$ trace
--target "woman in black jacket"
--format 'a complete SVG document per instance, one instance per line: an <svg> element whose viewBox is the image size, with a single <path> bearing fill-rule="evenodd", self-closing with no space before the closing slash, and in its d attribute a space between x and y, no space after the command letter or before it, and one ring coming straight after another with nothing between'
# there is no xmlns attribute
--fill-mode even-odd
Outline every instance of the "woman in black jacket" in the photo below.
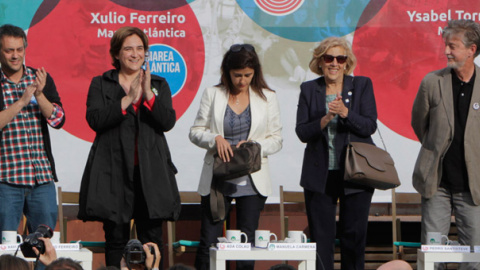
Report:
<svg viewBox="0 0 480 270"><path fill-rule="evenodd" d="M148 63L145 71L141 68L145 61L145 56L148 49L148 39L142 30L134 27L123 27L116 31L111 41L110 53L115 69L108 71L92 80L88 94L86 119L91 128L97 133L90 152L81 185L79 218L83 220L95 220L102 221L106 240L106 264L119 267L124 247L129 239L130 220L134 218L137 226L138 238L142 243L153 242L162 248L162 220L176 220L180 211L180 200L175 177L176 169L172 162L169 150L164 133L174 127L176 119L175 111L172 106L171 92L165 79L151 74Z"/></svg>

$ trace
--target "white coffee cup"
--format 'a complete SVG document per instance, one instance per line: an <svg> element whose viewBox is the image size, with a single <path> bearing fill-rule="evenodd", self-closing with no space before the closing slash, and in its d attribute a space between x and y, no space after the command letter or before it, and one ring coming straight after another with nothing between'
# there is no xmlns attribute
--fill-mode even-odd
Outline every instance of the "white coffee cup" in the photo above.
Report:
<svg viewBox="0 0 480 270"><path fill-rule="evenodd" d="M270 243L271 236L273 236L275 240L277 240L277 236L273 233L269 233L271 232L268 230L256 230L255 233L255 247L262 248L267 248L269 241Z"/></svg>
<svg viewBox="0 0 480 270"><path fill-rule="evenodd" d="M233 243L247 243L248 242L248 238L246 234L247 233L242 232L239 230L227 230L226 232L226 236L227 240ZM245 240L246 241L242 242L241 239L242 234L245 238Z"/></svg>
<svg viewBox="0 0 480 270"><path fill-rule="evenodd" d="M22 236L19 234L17 234L17 231L2 231L2 244L16 244L22 242Z"/></svg>
<svg viewBox="0 0 480 270"><path fill-rule="evenodd" d="M58 231L54 231L52 236L51 238L51 242L54 244L59 244L61 242L60 239L60 232Z"/></svg>
<svg viewBox="0 0 480 270"><path fill-rule="evenodd" d="M443 235L439 232L427 232L426 243L428 245L440 245L445 244L449 242L448 236L444 235ZM442 240L446 239L445 240L445 241Z"/></svg>
<svg viewBox="0 0 480 270"><path fill-rule="evenodd" d="M289 238L291 242L296 243L306 243L307 241L307 237L305 233L302 232L304 231L288 231L288 238Z"/></svg>

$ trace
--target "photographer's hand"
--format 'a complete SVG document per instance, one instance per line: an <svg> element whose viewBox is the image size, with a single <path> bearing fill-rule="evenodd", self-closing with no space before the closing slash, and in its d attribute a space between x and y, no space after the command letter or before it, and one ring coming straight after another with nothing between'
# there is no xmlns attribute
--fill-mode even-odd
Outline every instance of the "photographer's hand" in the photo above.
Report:
<svg viewBox="0 0 480 270"><path fill-rule="evenodd" d="M57 256L56 251L50 239L48 238L39 237L38 239L43 241L45 246L45 252L44 254L40 254L39 261L46 266L53 262L53 261L57 259ZM38 255L39 254L39 250L37 248L33 247L34 252Z"/></svg>
<svg viewBox="0 0 480 270"><path fill-rule="evenodd" d="M148 270L156 269L160 269L159 268L161 257L161 255L158 247L156 243L149 242L145 244L144 243L143 248L146 254L145 265ZM151 254L150 247L153 247L154 249L155 254Z"/></svg>

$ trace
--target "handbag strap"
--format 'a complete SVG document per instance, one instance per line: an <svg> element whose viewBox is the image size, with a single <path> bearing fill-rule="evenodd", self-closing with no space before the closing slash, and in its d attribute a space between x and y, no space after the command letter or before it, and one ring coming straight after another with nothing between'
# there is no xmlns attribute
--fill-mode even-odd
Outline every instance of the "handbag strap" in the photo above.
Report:
<svg viewBox="0 0 480 270"><path fill-rule="evenodd" d="M212 179L212 182L210 192L210 209L213 221L216 222L220 221L225 219L226 214L225 203L225 199L223 194L217 187L217 183L215 179Z"/></svg>
<svg viewBox="0 0 480 270"><path fill-rule="evenodd" d="M381 140L383 146L385 151L388 152L387 148L386 147L383 137L381 134L380 129L377 124L377 131ZM347 107L350 112L350 110L352 101L353 93L352 94L351 98L350 96L350 101L348 103ZM350 142L350 129L348 132L348 140L347 144L351 143ZM352 81L353 89L355 89L354 84L354 76L352 76Z"/></svg>

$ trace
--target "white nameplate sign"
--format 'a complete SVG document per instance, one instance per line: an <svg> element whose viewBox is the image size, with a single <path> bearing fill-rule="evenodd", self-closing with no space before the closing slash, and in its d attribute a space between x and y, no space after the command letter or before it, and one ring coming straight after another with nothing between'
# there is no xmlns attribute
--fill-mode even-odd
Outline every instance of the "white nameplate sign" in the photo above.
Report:
<svg viewBox="0 0 480 270"><path fill-rule="evenodd" d="M470 253L470 246L459 246L441 245L421 245L421 251L424 252L447 252L452 253L456 252L465 253Z"/></svg>
<svg viewBox="0 0 480 270"><path fill-rule="evenodd" d="M64 243L60 244L53 244L55 250L59 250L66 251L70 250L74 251L75 250L80 250L81 248L81 244L79 243Z"/></svg>
<svg viewBox="0 0 480 270"><path fill-rule="evenodd" d="M80 250L81 246L81 244L77 243L63 243L61 244L52 244L55 249L56 250L60 250L65 251L70 250L74 251L75 250ZM8 251L17 250L19 244L7 244L5 245L1 244L0 247L0 251Z"/></svg>
<svg viewBox="0 0 480 270"><path fill-rule="evenodd" d="M316 250L316 243L269 243L268 246L268 250Z"/></svg>
<svg viewBox="0 0 480 270"><path fill-rule="evenodd" d="M249 243L217 243L217 246L218 250L251 250L251 244Z"/></svg>
<svg viewBox="0 0 480 270"><path fill-rule="evenodd" d="M17 248L19 244L0 244L0 251L4 251L17 250Z"/></svg>

